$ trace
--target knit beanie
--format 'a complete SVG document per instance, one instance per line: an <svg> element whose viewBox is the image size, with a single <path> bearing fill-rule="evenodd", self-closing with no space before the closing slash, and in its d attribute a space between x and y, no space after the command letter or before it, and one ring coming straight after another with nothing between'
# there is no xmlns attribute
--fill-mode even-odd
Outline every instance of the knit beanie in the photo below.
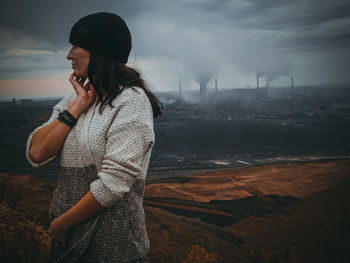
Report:
<svg viewBox="0 0 350 263"><path fill-rule="evenodd" d="M113 13L99 12L100 13L91 14L84 17L74 24L71 30L69 38L69 42L74 45L81 47L95 54L115 60L119 61L126 64L131 50L131 35L127 25L121 17Z"/></svg>

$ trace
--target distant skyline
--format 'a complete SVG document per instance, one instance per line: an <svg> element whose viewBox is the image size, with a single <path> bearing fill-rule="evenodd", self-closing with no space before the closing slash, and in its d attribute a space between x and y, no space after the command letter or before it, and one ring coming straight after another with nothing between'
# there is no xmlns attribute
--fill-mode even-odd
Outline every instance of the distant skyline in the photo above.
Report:
<svg viewBox="0 0 350 263"><path fill-rule="evenodd" d="M272 79L271 86L290 86L290 77L294 76L294 85L317 85L331 83L350 83L350 2L346 0L191 0L170 1L166 0L132 1L67 1L34 0L30 1L11 0L0 0L0 98L62 96L74 90L68 80L69 75L72 71L70 63L65 57L70 47L68 38L71 27L80 18L88 14L102 11L115 12L125 19L131 31L133 45L128 65L138 67L154 91L176 91L180 79L183 91L199 89L197 81L210 80L207 88L214 89L214 78L218 78L219 88L256 87L256 75L261 75L260 85L265 86L265 78Z"/></svg>

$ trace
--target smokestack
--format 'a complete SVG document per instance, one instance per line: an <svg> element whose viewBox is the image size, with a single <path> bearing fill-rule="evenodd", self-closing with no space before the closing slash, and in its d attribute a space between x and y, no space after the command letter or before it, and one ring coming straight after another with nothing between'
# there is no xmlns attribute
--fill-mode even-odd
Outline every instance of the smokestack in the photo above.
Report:
<svg viewBox="0 0 350 263"><path fill-rule="evenodd" d="M257 89L259 89L259 76L256 76L257 80Z"/></svg>
<svg viewBox="0 0 350 263"><path fill-rule="evenodd" d="M292 75L291 80L291 87L292 95L294 95L294 78Z"/></svg>
<svg viewBox="0 0 350 263"><path fill-rule="evenodd" d="M207 103L207 82L203 81L201 81L200 84L200 89L201 103Z"/></svg>
<svg viewBox="0 0 350 263"><path fill-rule="evenodd" d="M180 79L179 81L179 88L178 86L179 90L179 98L182 98L181 83Z"/></svg>
<svg viewBox="0 0 350 263"><path fill-rule="evenodd" d="M215 78L215 92L219 92L218 91L217 78Z"/></svg>
<svg viewBox="0 0 350 263"><path fill-rule="evenodd" d="M199 75L198 73L196 77L195 75L195 80L199 83L200 87L200 99L202 104L206 104L208 103L207 90L207 84L211 78L211 75L207 73L203 72L199 72Z"/></svg>

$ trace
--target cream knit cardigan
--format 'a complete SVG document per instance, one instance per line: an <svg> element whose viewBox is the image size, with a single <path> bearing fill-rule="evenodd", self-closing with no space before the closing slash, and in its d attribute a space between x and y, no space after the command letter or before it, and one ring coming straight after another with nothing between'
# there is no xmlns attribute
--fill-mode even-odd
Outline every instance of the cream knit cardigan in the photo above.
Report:
<svg viewBox="0 0 350 263"><path fill-rule="evenodd" d="M59 172L57 186L54 192L49 212L50 221L59 216L76 204L90 189L97 201L106 208L102 213L76 226L72 227L68 239L68 247L66 251L52 245L51 257L57 262L77 262L81 260L96 262L124 262L144 256L148 252L150 245L146 230L143 206L143 199L145 180L152 148L155 140L153 125L153 112L150 102L143 89L131 87L126 89L112 101L113 108L105 104L101 115L99 111L100 103L97 101L80 116L77 123L69 133L59 154L55 155L40 163L33 162L28 156L33 134L40 128L49 124L58 117L58 113L66 109L69 104L76 98L76 93L72 92L53 107L53 112L48 121L37 128L29 135L26 148L26 155L29 162L33 167L39 167L44 165L59 156Z"/></svg>

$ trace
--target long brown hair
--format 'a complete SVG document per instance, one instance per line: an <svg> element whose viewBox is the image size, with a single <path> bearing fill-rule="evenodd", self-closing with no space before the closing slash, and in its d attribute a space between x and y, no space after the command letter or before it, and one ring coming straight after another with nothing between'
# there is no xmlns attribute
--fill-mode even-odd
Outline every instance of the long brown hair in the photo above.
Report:
<svg viewBox="0 0 350 263"><path fill-rule="evenodd" d="M130 87L138 87L144 90L151 103L154 117L160 116L164 110L162 103L157 98L148 88L140 73L135 69L127 66L121 62L104 57L96 55L90 52L90 58L88 66L88 75L89 81L94 88L99 100L102 101L99 111L101 114L103 105L107 102L112 107L111 101L118 96L122 92L123 88ZM107 96L103 99L102 89L106 90Z"/></svg>

